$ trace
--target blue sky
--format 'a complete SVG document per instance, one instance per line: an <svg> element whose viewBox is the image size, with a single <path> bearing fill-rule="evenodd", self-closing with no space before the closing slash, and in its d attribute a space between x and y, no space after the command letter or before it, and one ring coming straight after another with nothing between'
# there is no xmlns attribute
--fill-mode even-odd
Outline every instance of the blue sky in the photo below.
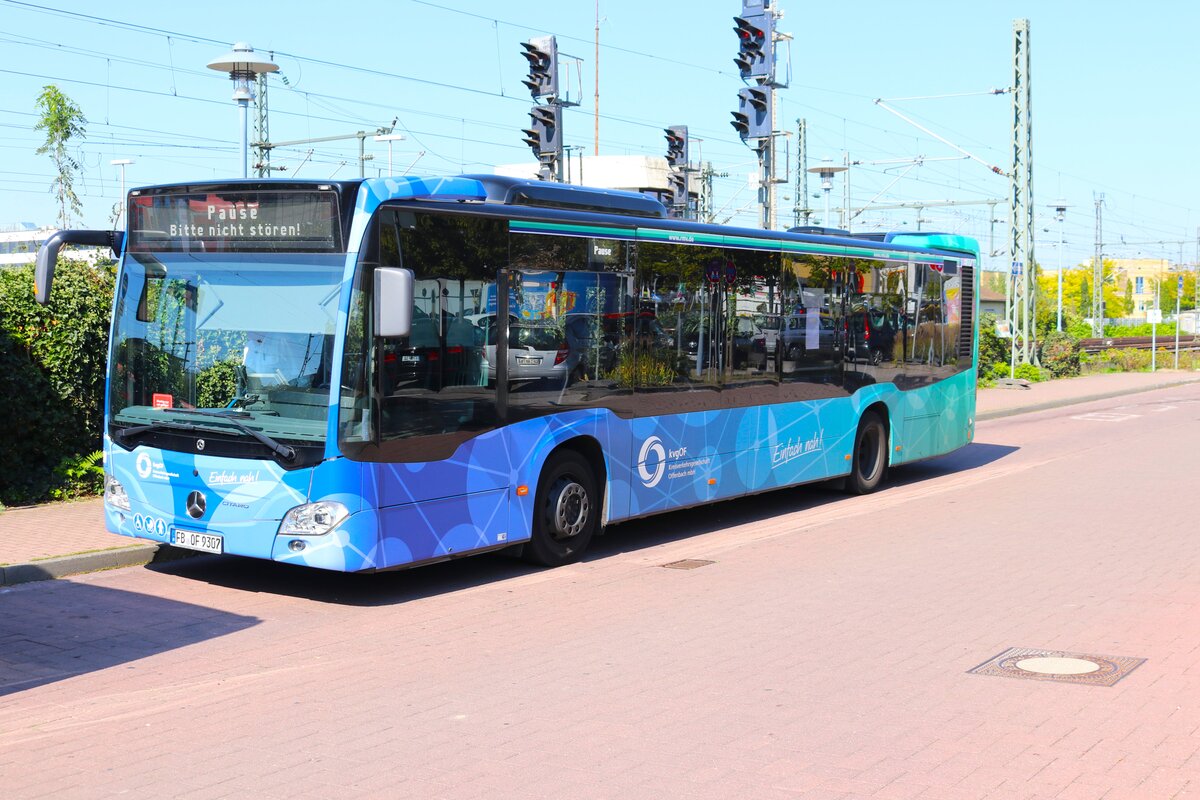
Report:
<svg viewBox="0 0 1200 800"><path fill-rule="evenodd" d="M43 85L54 82L82 108L88 120L86 140L74 151L85 169L77 181L87 227L105 227L119 195L119 171L109 161L129 157L128 186L237 176L237 116L230 81L204 66L239 40L275 54L283 77L270 88L271 138L278 141L353 133L391 124L408 138L393 145L395 170L429 175L487 171L494 165L532 160L521 138L529 105L520 41L554 33L569 62L581 105L566 115L565 143L593 152L595 2L371 1L356 3L172 3L0 2L0 226L23 221L51 225L56 217L49 157L37 155L35 100ZM843 4L774 0L786 14L777 28L792 33L790 88L779 91L777 119L783 129L807 119L810 166L826 157L864 162L849 172L853 204L1001 199L995 217L1007 215L1008 183L973 160L937 160L915 166L869 162L957 156L957 152L872 103L875 98L942 97L891 103L906 115L991 164L1011 166L1011 97L985 92L1012 85L1012 20L1029 18L1031 37L1037 258L1052 269L1060 256L1052 206L1062 196L1070 206L1063 228L1065 264L1086 261L1094 251L1094 192L1104 192L1105 255L1178 259L1195 263L1200 209L1196 156L1198 55L1193 40L1200 11L1191 3L1047 2L876 2ZM688 124L694 153L729 175L715 181L716 209L734 224L757 224L749 178L756 159L728 124L741 83L732 63L736 42L731 19L742 8L739 0L646 3L633 0L600 0L600 154L663 155L665 125ZM355 141L280 149L273 160L298 178L356 177ZM987 204L924 209L921 226L976 236L984 249L1006 249L1006 222L993 223ZM917 210L864 213L864 228L916 228ZM387 165L387 146L369 141L368 175ZM780 187L781 222L790 222L795 186Z"/></svg>

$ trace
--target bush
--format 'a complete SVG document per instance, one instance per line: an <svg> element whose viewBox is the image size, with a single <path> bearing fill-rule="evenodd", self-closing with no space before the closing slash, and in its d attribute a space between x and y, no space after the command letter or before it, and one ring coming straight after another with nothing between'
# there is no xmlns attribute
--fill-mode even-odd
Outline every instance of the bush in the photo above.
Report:
<svg viewBox="0 0 1200 800"><path fill-rule="evenodd" d="M1119 371L1144 371L1149 369L1151 360L1151 353L1147 350L1123 349L1110 349L1103 352L1101 360L1110 363Z"/></svg>
<svg viewBox="0 0 1200 800"><path fill-rule="evenodd" d="M1025 363L1016 365L1014 377L1017 379L1027 380L1031 382L1040 382L1046 379L1046 374L1042 369L1032 364Z"/></svg>
<svg viewBox="0 0 1200 800"><path fill-rule="evenodd" d="M1053 378L1072 377L1080 374L1080 350L1078 341L1068 334L1055 331L1047 335L1041 343L1040 356L1041 363Z"/></svg>
<svg viewBox="0 0 1200 800"><path fill-rule="evenodd" d="M993 365L998 363L1005 366L1006 371L1003 377L1007 377L1007 368L1010 358L1010 346L1007 340L999 338L995 333L996 315L991 313L985 313L980 316L978 329L979 341L979 374L990 373Z"/></svg>
<svg viewBox="0 0 1200 800"><path fill-rule="evenodd" d="M1070 320L1065 327L1065 332L1074 339L1078 339L1091 338L1093 334L1093 329L1090 323L1087 323L1081 320Z"/></svg>
<svg viewBox="0 0 1200 800"><path fill-rule="evenodd" d="M47 500L63 480L63 474L55 471L69 459L81 459L98 450L102 437L103 405L108 338L115 270L111 264L90 265L82 262L60 260L50 304L42 307L33 300L33 266L0 270L0 416L8 430L19 434L0 437L0 462L6 466L0 474L0 502L9 505Z"/></svg>
<svg viewBox="0 0 1200 800"><path fill-rule="evenodd" d="M1127 326L1113 325L1106 325L1104 329L1105 337L1147 337L1155 335L1161 339L1165 337L1174 338L1176 325L1173 321L1156 325L1145 323Z"/></svg>
<svg viewBox="0 0 1200 800"><path fill-rule="evenodd" d="M225 407L236 397L241 369L241 359L240 355L223 361L219 361L200 371L197 377L197 405L202 408L218 408Z"/></svg>
<svg viewBox="0 0 1200 800"><path fill-rule="evenodd" d="M104 471L102 461L104 452L96 451L84 456L66 456L54 470L59 484L51 490L50 495L54 500L68 500L83 496L99 494L103 488Z"/></svg>
<svg viewBox="0 0 1200 800"><path fill-rule="evenodd" d="M674 352L658 352L644 353L636 359L632 350L627 350L622 352L615 368L609 377L622 386L629 387L669 386L673 384L676 376L684 365L678 363Z"/></svg>

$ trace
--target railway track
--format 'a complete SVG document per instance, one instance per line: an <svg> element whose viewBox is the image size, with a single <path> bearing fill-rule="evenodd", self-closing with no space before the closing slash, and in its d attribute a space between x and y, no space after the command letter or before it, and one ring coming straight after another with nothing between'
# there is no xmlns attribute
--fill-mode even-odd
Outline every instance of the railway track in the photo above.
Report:
<svg viewBox="0 0 1200 800"><path fill-rule="evenodd" d="M1152 346L1152 336L1142 337L1105 337L1080 339L1080 346L1082 351L1090 354L1094 354L1111 349L1136 349L1149 350ZM1192 334L1181 334L1179 345L1180 350L1200 350L1200 339ZM1174 350L1174 335L1157 337L1157 347Z"/></svg>

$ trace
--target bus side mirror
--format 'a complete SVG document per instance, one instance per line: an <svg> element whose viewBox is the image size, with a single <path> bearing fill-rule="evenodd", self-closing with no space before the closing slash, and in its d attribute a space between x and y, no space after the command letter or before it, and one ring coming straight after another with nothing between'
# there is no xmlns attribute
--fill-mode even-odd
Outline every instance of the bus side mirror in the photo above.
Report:
<svg viewBox="0 0 1200 800"><path fill-rule="evenodd" d="M48 304L50 292L59 251L63 243L60 232L56 232L39 247L36 257L35 268L35 299L38 304L43 305Z"/></svg>
<svg viewBox="0 0 1200 800"><path fill-rule="evenodd" d="M37 303L44 305L49 301L51 287L60 249L63 245L72 244L110 247L115 255L119 256L123 247L124 231L77 230L55 231L38 249L35 265L35 298Z"/></svg>
<svg viewBox="0 0 1200 800"><path fill-rule="evenodd" d="M374 324L376 335L385 338L392 338L408 336L410 332L414 297L414 273L409 269L386 267L378 267L374 272Z"/></svg>

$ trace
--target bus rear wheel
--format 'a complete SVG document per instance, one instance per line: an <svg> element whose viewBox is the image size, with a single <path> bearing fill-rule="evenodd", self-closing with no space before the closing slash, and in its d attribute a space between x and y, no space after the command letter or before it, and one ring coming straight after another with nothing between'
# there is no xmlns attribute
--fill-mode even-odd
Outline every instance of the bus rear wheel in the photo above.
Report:
<svg viewBox="0 0 1200 800"><path fill-rule="evenodd" d="M599 496L593 471L587 461L579 454L571 450L564 450L552 455L543 468L535 498L532 537L523 547L522 556L527 562L550 567L560 566L579 560L597 530L600 515Z"/></svg>
<svg viewBox="0 0 1200 800"><path fill-rule="evenodd" d="M846 480L846 490L852 494L863 495L875 491L882 483L886 472L887 460L887 429L882 419L876 412L870 411L863 415L856 433L851 473Z"/></svg>

